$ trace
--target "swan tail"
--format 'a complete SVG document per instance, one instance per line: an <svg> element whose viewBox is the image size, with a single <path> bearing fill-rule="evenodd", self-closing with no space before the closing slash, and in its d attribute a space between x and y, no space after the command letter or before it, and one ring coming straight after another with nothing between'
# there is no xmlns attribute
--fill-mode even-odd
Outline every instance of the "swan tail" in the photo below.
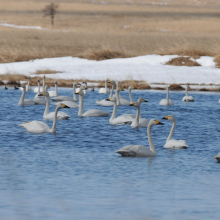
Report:
<svg viewBox="0 0 220 220"><path fill-rule="evenodd" d="M136 152L132 151L120 150L119 150L115 152L121 154L121 156L126 156L124 157L131 156L137 156Z"/></svg>

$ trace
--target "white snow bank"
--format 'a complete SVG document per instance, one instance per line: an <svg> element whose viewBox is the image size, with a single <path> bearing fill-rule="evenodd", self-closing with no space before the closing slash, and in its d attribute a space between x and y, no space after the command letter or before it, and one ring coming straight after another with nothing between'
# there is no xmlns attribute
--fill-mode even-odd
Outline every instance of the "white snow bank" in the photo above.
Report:
<svg viewBox="0 0 220 220"><path fill-rule="evenodd" d="M11 24L5 23L0 23L0 26L9 27L13 28L26 29L31 29L44 30L48 30L45 28L43 28L39 26L24 26Z"/></svg>
<svg viewBox="0 0 220 220"><path fill-rule="evenodd" d="M75 79L104 80L107 78L120 81L129 79L140 80L144 80L150 84L155 83L174 83L183 84L187 83L194 84L220 84L220 69L215 68L214 57L202 57L196 60L201 66L192 67L182 66L177 66L163 65L172 58L179 57L176 55L168 55L164 56L156 55L147 55L131 58L122 58L99 61L88 60L84 59L70 57L52 58L39 59L25 62L21 62L0 64L0 74L16 74L29 75L39 77L34 73L38 70L45 70L47 69L62 72L55 74L49 74L45 77L56 79Z"/></svg>

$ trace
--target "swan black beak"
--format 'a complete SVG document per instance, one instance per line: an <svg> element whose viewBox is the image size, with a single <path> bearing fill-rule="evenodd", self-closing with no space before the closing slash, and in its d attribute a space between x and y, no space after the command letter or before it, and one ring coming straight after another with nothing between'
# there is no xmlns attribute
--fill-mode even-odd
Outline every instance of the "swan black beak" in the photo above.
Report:
<svg viewBox="0 0 220 220"><path fill-rule="evenodd" d="M64 108L71 108L69 106L65 105Z"/></svg>
<svg viewBox="0 0 220 220"><path fill-rule="evenodd" d="M146 100L144 100L144 102L149 102Z"/></svg>
<svg viewBox="0 0 220 220"><path fill-rule="evenodd" d="M159 122L158 125L165 125L163 123Z"/></svg>
<svg viewBox="0 0 220 220"><path fill-rule="evenodd" d="M130 104L128 105L130 106L134 106L136 104L134 103Z"/></svg>
<svg viewBox="0 0 220 220"><path fill-rule="evenodd" d="M105 99L105 101L110 101L110 99Z"/></svg>
<svg viewBox="0 0 220 220"><path fill-rule="evenodd" d="M165 117L161 119L163 119L168 120L168 116Z"/></svg>
<svg viewBox="0 0 220 220"><path fill-rule="evenodd" d="M37 96L43 96L44 95L44 91L43 93L41 93Z"/></svg>

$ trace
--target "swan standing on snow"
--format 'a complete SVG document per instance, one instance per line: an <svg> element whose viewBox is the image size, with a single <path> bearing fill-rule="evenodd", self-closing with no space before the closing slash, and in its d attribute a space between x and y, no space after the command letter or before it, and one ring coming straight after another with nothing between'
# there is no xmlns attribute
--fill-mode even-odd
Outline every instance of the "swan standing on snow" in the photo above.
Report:
<svg viewBox="0 0 220 220"><path fill-rule="evenodd" d="M149 122L146 118L142 118L140 112L140 107L141 103L145 102L149 102L144 99L140 98L139 97L138 101L131 104L130 105L130 106L134 106L138 109L137 110L136 118L132 121L131 126L135 128L140 127L147 127Z"/></svg>
<svg viewBox="0 0 220 220"><path fill-rule="evenodd" d="M36 88L34 88L34 92L37 93L41 94L39 93L44 92L45 92L45 74L43 77L43 85L41 88L40 86Z"/></svg>
<svg viewBox="0 0 220 220"><path fill-rule="evenodd" d="M28 85L26 85L26 91L31 91L30 83L31 81L31 77L30 76L26 78L28 78ZM23 87L20 87L20 90L23 91Z"/></svg>
<svg viewBox="0 0 220 220"><path fill-rule="evenodd" d="M110 102L105 99L101 100L97 100L95 103L98 105L107 106L112 106L115 104L112 102ZM110 81L108 82L112 83L112 87L111 92L109 96L109 98L112 98L113 97L113 93L115 85L115 82L114 81Z"/></svg>
<svg viewBox="0 0 220 220"><path fill-rule="evenodd" d="M83 111L83 104L84 94L83 89L87 89L86 87L82 87L81 85L80 90L77 94L79 94L79 107L78 116L81 117L107 117L110 113L100 110L96 109L91 109L87 111L84 114Z"/></svg>
<svg viewBox="0 0 220 220"><path fill-rule="evenodd" d="M170 133L168 137L165 146L164 144L164 148L179 149L187 149L188 147L188 146L185 141L186 140L171 140L175 127L176 123L175 118L173 115L169 115L165 117L162 119L168 120L172 122L172 127Z"/></svg>
<svg viewBox="0 0 220 220"><path fill-rule="evenodd" d="M164 124L155 119L151 119L149 122L147 129L148 140L150 148L150 149L142 145L130 145L123 147L116 151L116 153L118 153L122 155L123 156L129 156L146 157L156 157L157 155L157 153L152 139L151 132L151 127L155 125L162 125Z"/></svg>
<svg viewBox="0 0 220 220"><path fill-rule="evenodd" d="M69 108L69 107L63 104L58 104L56 108L53 120L53 125L51 129L46 123L39 121L33 121L24 123L19 125L20 126L24 128L29 132L36 133L56 133L57 114L59 109L64 108Z"/></svg>
<svg viewBox="0 0 220 220"><path fill-rule="evenodd" d="M54 97L53 96L52 101L68 101L77 102L78 100L76 93L76 85L80 85L80 83L76 82L74 82L73 85L73 98L72 98L68 96L60 96Z"/></svg>
<svg viewBox="0 0 220 220"><path fill-rule="evenodd" d="M48 91L48 92L51 98L52 97L57 97L58 95L57 86L58 82L56 80L55 85L55 90L53 91Z"/></svg>
<svg viewBox="0 0 220 220"><path fill-rule="evenodd" d="M186 94L182 99L183 102L193 102L194 100L195 99L191 96L188 96L188 93L189 85L186 85L186 87L185 94Z"/></svg>
<svg viewBox="0 0 220 220"><path fill-rule="evenodd" d="M117 104L117 98L113 97L105 100L108 101L109 101L113 103L114 105L114 106L111 118L110 118L109 122L111 125L124 124L128 124L126 123L130 124L134 119L135 116L134 116L134 115L130 114L125 114L120 116L116 118Z"/></svg>
<svg viewBox="0 0 220 220"><path fill-rule="evenodd" d="M169 98L169 88L173 87L169 85L168 87L167 85L167 94L166 99L162 99L159 104L160 105L164 105L169 106L170 105L174 105L173 101L170 99Z"/></svg>
<svg viewBox="0 0 220 220"><path fill-rule="evenodd" d="M106 94L110 92L108 87L107 86L108 81L109 82L107 78L105 81L105 87L104 88L100 88L99 91L99 93L105 93Z"/></svg>
<svg viewBox="0 0 220 220"><path fill-rule="evenodd" d="M18 105L22 106L27 105L34 105L35 104L34 100L30 99L24 99L25 97L26 89L26 85L24 84L22 85L20 85L23 89L21 97L19 101Z"/></svg>
<svg viewBox="0 0 220 220"><path fill-rule="evenodd" d="M217 163L220 163L220 153L217 154L217 155L212 158L215 159L219 162Z"/></svg>
<svg viewBox="0 0 220 220"><path fill-rule="evenodd" d="M46 105L45 110L43 116L44 119L49 120L53 120L54 118L54 114L55 116L56 112L50 112L49 114L49 107L50 101L49 94L48 92L44 92L38 95L41 96L45 96L46 101ZM65 120L69 118L70 116L64 112L60 111L59 111L57 115L57 119L60 120ZM61 106L59 105L61 104L57 105L57 106Z"/></svg>

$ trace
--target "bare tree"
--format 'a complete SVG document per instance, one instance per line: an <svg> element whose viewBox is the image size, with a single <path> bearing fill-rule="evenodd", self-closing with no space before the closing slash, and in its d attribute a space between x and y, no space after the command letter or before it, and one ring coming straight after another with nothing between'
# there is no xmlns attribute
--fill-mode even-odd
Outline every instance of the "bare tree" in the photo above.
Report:
<svg viewBox="0 0 220 220"><path fill-rule="evenodd" d="M49 16L51 17L51 22L53 27L54 23L54 17L57 12L57 8L59 7L59 4L52 3L47 5L46 5L44 9L43 8L44 16L44 17Z"/></svg>

